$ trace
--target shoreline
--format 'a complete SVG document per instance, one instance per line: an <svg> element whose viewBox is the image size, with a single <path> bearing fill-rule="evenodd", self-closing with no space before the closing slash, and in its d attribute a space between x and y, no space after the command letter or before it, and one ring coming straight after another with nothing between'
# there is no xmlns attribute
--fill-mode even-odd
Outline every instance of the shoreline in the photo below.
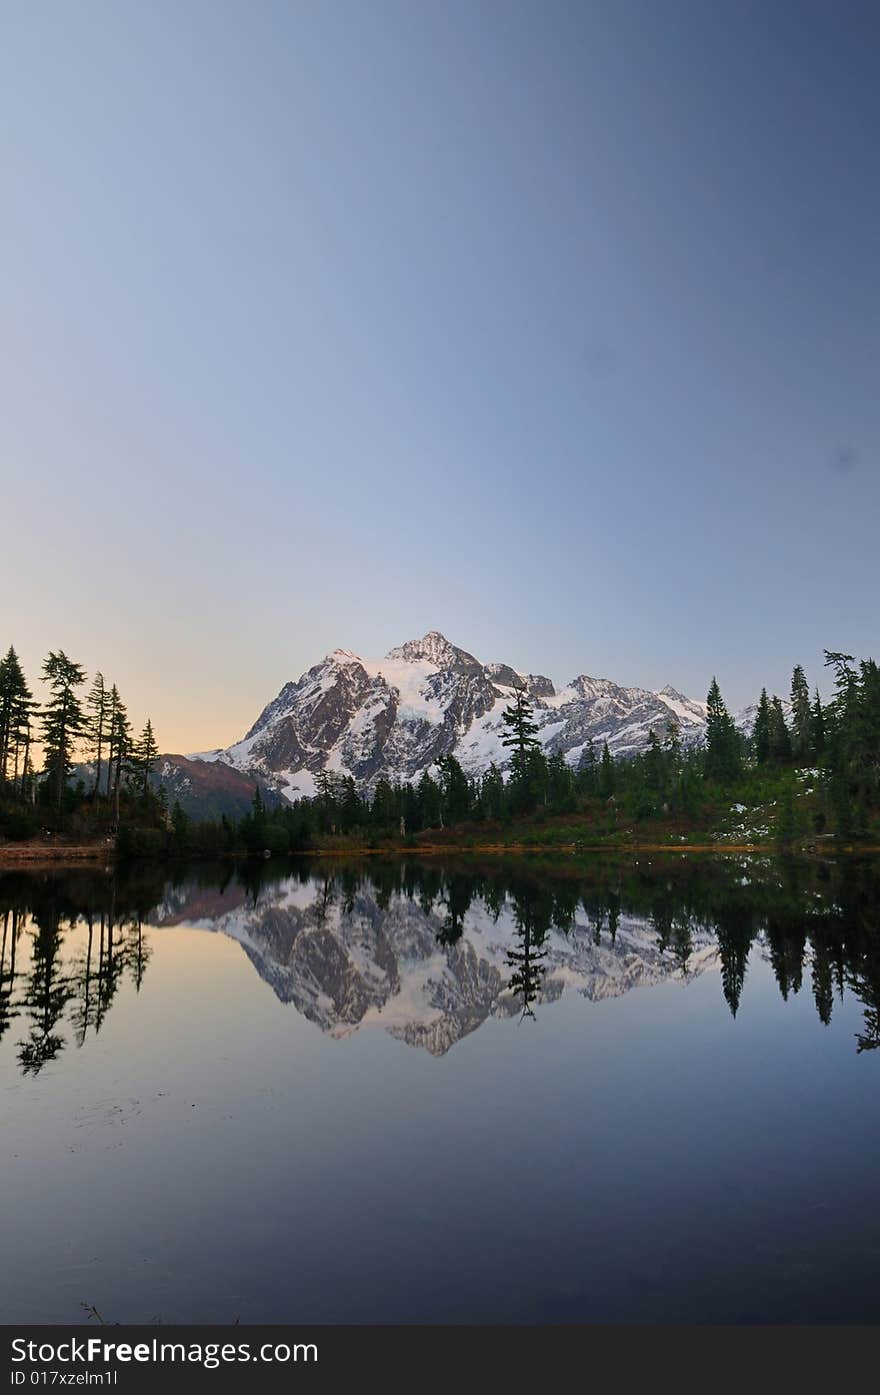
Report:
<svg viewBox="0 0 880 1395"><path fill-rule="evenodd" d="M26 843L20 844L8 843L0 847L0 870L9 869L65 866L66 865L78 866L86 864L110 867L116 860L115 848L107 843L71 845L31 844Z"/></svg>
<svg viewBox="0 0 880 1395"><path fill-rule="evenodd" d="M427 843L414 846L393 845L375 848L315 848L273 857L271 861L278 862L295 857L343 859L389 857L410 858L537 856L630 856L638 854L688 854L792 856L817 857L829 854L874 855L880 853L880 846L873 844L809 845L785 848L765 843L663 843L646 841L631 843L569 843L552 845L524 843L508 844L491 843L477 844ZM117 863L116 849L108 844L25 844L0 845L0 871L59 869L89 866L109 872ZM196 857L158 860L158 866L230 860L234 862L271 860L239 853L217 857ZM133 859L137 864L145 859Z"/></svg>

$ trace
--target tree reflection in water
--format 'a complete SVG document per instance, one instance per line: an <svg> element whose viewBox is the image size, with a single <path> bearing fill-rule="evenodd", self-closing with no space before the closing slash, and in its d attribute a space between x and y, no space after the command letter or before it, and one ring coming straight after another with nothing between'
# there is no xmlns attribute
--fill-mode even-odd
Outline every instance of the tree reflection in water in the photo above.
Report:
<svg viewBox="0 0 880 1395"><path fill-rule="evenodd" d="M35 1077L71 1043L78 1047L97 1035L126 981L135 995L147 980L151 948L145 925L178 906L175 923L204 919L203 909L242 902L255 914L286 887L306 887L306 907L281 935L285 954L295 955L297 937L306 923L334 934L334 925L365 916L382 948L381 967L385 973L394 953L381 925L408 905L446 962L472 974L483 1015L469 1018L469 1031L506 995L523 1019L533 1017L566 953L580 943L620 955L621 926L636 923L652 937L653 952L670 973L686 979L693 974L695 951L710 936L717 951L723 997L734 1017L740 1009L752 954L757 949L772 969L784 1001L809 987L820 1023L830 1024L836 1002L849 990L861 1003L865 1020L854 1044L859 1053L880 1047L880 861L866 857L817 860L659 855L634 859L567 860L507 858L482 863L379 859L276 865L259 862L187 869L119 869L114 873L8 874L0 878L0 1041L11 1036L22 1073ZM502 917L507 930L497 935L507 979L479 956ZM416 957L430 955L426 948L413 947ZM396 968L387 981L400 985Z"/></svg>

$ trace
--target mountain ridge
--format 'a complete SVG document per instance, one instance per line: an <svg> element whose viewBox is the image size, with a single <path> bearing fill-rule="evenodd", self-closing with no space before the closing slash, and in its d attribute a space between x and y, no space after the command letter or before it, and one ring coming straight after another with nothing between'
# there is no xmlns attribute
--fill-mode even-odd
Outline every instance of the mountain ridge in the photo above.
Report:
<svg viewBox="0 0 880 1395"><path fill-rule="evenodd" d="M334 649L297 679L286 682L241 739L228 747L190 754L189 761L220 762L276 790L290 801L315 794L317 776L352 777L360 789L371 790L381 778L392 782L415 781L446 755L454 755L469 775L482 775L493 762L504 770L510 754L501 743L503 711L519 688L531 697L540 742L548 756L558 752L574 766L592 741L598 754L606 740L613 756L629 756L645 748L652 728L661 739L669 723L677 723L683 746L698 744L704 737L706 706L669 685L655 691L581 673L559 688L546 675L524 672L499 661L485 663L434 629L374 659L343 649Z"/></svg>

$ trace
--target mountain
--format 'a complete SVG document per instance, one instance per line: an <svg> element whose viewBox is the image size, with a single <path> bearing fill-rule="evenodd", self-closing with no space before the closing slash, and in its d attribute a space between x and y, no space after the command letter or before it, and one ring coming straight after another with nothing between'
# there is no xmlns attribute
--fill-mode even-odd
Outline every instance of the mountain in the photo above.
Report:
<svg viewBox="0 0 880 1395"><path fill-rule="evenodd" d="M416 780L446 754L454 754L469 774L483 773L492 761L504 769L509 753L501 744L502 714L517 688L524 688L532 700L541 743L548 756L559 751L574 765L591 738L600 752L604 740L614 756L632 755L645 747L652 727L661 738L670 720L679 724L683 745L699 743L705 732L705 703L686 697L669 685L656 692L581 674L559 689L544 675L521 672L502 662L485 663L434 631L391 650L383 659L371 659L337 648L295 681L288 681L241 740L224 750L197 753L189 758L193 763L221 763L269 785L290 799L313 795L318 772L352 776L362 788L372 788L380 777L392 782Z"/></svg>
<svg viewBox="0 0 880 1395"><path fill-rule="evenodd" d="M373 890L362 886L349 895L329 880L321 884L288 882L263 890L256 905L243 887L232 885L220 893L198 889L170 890L153 921L158 927L188 925L225 934L239 942L255 969L282 1002L289 1003L327 1034L340 1039L367 1027L383 1029L396 1038L438 1057L489 1019L517 1017L522 1011L522 999L511 989L509 953L519 945L515 915L508 902L496 919L479 899L470 906L456 943L443 944L444 921L436 909L425 910L418 901L398 894L381 906ZM567 933L550 932L545 943L546 955L535 1001L538 1010L573 990L592 1003L621 996L634 989L668 981L685 983L719 964L717 941L708 930L694 930L687 973L659 946L656 928L649 920L622 915L614 937L596 935L596 925L580 916Z"/></svg>
<svg viewBox="0 0 880 1395"><path fill-rule="evenodd" d="M278 795L264 782L221 761L209 763L173 754L166 754L159 757L152 779L153 786L163 786L171 808L176 800L188 816L197 820L220 819L224 814L231 819L240 819L251 809L257 783L267 804L279 803Z"/></svg>
<svg viewBox="0 0 880 1395"><path fill-rule="evenodd" d="M224 815L237 821L251 809L256 786L260 786L262 796L268 805L279 804L280 797L273 787L259 777L245 772L219 760L209 763L170 753L159 756L150 782L155 789L163 788L170 808L177 801L185 813L194 820L218 820ZM81 781L86 791L93 789L96 768L93 761L77 763L72 767L69 782L73 788ZM106 761L102 768L102 793L106 786Z"/></svg>

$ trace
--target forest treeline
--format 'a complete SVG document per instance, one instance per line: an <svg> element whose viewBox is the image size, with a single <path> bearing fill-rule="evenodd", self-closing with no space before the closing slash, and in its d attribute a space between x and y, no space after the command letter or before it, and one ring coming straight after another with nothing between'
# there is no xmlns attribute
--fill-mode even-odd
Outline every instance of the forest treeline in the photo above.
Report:
<svg viewBox="0 0 880 1395"><path fill-rule="evenodd" d="M60 650L49 653L39 674L49 691L43 703L36 700L13 645L0 660L0 834L10 838L28 838L40 829L59 831L72 828L80 837L119 827L122 815L137 823L147 822L160 811L153 809L151 781L159 753L150 719L136 737L116 684L107 684L101 671L96 673L86 694L87 675L83 667ZM71 782L76 760L88 761L94 772L89 781ZM33 756L38 746L42 754L38 767Z"/></svg>
<svg viewBox="0 0 880 1395"><path fill-rule="evenodd" d="M651 731L644 753L615 761L606 744L587 743L574 767L558 752L548 756L540 744L532 706L525 692L519 692L504 713L502 742L511 754L504 773L493 763L482 776L468 776L455 756L447 755L413 784L379 780L367 796L352 778L321 771L315 776L316 797L275 809L267 808L258 790L250 813L236 824L192 825L177 817L180 851L267 851L272 854L351 844L381 845L384 839L415 846L419 839L454 830L458 841L491 840L491 829L536 830L555 816L569 816L565 826L600 840L633 825L707 829L734 805L770 809L770 834L782 845L831 832L848 841L876 837L880 797L880 671L872 659L858 663L849 655L827 651L826 662L833 675L834 695L824 705L817 690L811 695L802 666L794 668L788 704L762 690L751 734L738 731L714 679L708 692L706 738L699 746L684 746L677 722L671 718L662 731Z"/></svg>
<svg viewBox="0 0 880 1395"><path fill-rule="evenodd" d="M98 672L84 698L85 671L62 652L50 653L41 670L50 695L41 707L34 700L12 647L0 663L0 835L22 838L45 826L86 836L111 831L121 854L153 857L228 854L282 854L323 846L379 846L388 840L412 845L420 836L457 829L474 842L488 829L535 826L560 815L601 839L620 827L654 822L692 830L709 829L733 807L771 809L769 834L783 844L826 833L853 841L876 836L880 811L880 671L875 661L826 650L834 692L823 704L817 687L812 693L801 665L794 667L788 701L762 691L750 734L737 729L714 678L708 693L705 741L687 746L672 715L661 730L651 730L643 753L615 761L606 743L587 742L573 767L560 751L548 755L539 740L533 707L525 691L518 692L503 713L502 743L510 755L504 772L494 762L483 775L469 776L454 755L445 755L415 783L377 781L368 792L351 777L318 771L314 798L270 805L256 786L252 807L242 819L192 820L177 802L169 809L161 784L154 788L158 750L150 721L135 739L118 692ZM76 755L89 762L90 782L70 782ZM35 771L32 755L37 735L43 752L42 769Z"/></svg>

